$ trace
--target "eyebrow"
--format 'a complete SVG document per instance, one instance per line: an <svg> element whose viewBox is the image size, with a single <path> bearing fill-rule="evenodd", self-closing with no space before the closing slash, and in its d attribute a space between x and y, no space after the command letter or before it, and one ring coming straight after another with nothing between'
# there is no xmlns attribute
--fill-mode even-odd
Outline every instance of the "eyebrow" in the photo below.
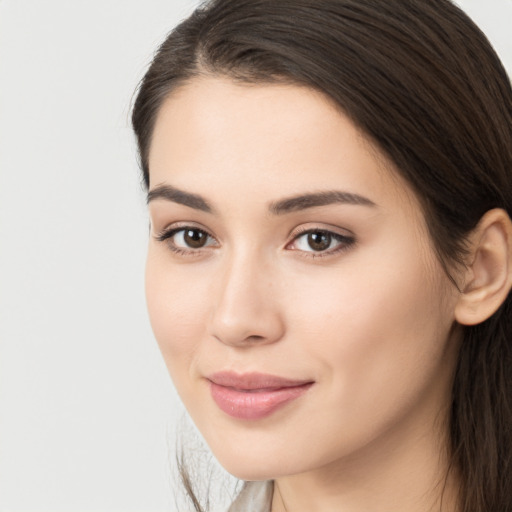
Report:
<svg viewBox="0 0 512 512"><path fill-rule="evenodd" d="M147 199L147 204L154 200L161 199L167 200L209 213L213 212L212 208L206 200L199 195L183 191L175 188L169 185L159 185L148 192Z"/></svg>
<svg viewBox="0 0 512 512"><path fill-rule="evenodd" d="M275 215L280 215L292 212L306 209L334 204L342 204L359 205L373 207L377 206L374 202L367 198L358 194L342 191L322 191L313 193L302 194L269 203L269 211ZM214 213L214 209L210 205L202 196L195 194L183 191L169 185L160 185L148 192L147 199L148 204L152 201L159 199L170 201L209 213Z"/></svg>
<svg viewBox="0 0 512 512"><path fill-rule="evenodd" d="M373 207L377 206L374 202L367 198L358 194L341 191L324 191L315 193L302 194L271 203L269 208L272 213L278 215L305 209L335 204L342 204L359 205Z"/></svg>

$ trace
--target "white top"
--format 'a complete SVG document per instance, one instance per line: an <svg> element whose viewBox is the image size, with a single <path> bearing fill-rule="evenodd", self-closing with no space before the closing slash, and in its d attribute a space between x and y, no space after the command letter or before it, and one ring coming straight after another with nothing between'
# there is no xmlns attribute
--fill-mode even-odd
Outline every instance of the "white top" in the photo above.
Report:
<svg viewBox="0 0 512 512"><path fill-rule="evenodd" d="M245 483L240 493L230 507L227 512L271 512L271 508L273 492L273 481L255 481Z"/></svg>

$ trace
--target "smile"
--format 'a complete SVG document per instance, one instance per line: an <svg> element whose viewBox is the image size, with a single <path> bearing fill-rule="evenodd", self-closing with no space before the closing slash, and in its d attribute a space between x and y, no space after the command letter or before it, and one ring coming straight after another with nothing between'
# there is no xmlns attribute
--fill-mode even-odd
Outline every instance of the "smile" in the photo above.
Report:
<svg viewBox="0 0 512 512"><path fill-rule="evenodd" d="M257 420L268 416L286 404L303 395L313 385L313 381L302 381L292 380L270 375L253 373L240 375L230 372L220 372L209 377L211 396L219 408L225 413L234 418L246 420Z"/></svg>

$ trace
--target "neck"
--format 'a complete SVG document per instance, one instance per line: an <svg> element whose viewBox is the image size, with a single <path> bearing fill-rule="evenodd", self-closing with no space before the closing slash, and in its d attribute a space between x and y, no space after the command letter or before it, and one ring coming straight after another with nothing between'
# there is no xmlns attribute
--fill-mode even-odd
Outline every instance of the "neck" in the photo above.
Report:
<svg viewBox="0 0 512 512"><path fill-rule="evenodd" d="M405 438L403 429L388 433L387 438L379 441L379 446L368 445L355 454L313 471L275 479L272 512L302 512L314 510L318 512L395 512L402 509L411 512L457 512L458 479L449 469L448 451L446 440L440 441L441 437L432 426L425 428L425 424L416 430L406 429L410 434Z"/></svg>

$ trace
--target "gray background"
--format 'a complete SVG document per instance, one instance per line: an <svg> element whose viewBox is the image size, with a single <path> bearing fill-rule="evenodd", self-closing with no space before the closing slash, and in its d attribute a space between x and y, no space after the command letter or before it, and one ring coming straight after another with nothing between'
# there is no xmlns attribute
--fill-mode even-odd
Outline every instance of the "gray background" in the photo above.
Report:
<svg viewBox="0 0 512 512"><path fill-rule="evenodd" d="M143 287L144 254L147 235L147 220L128 120L132 93L158 43L176 22L187 15L197 2L191 0L0 0L0 512L156 511L175 510L171 473L175 433L182 410L152 337L145 310ZM465 0L460 3L484 29L508 67L512 71L512 0Z"/></svg>

